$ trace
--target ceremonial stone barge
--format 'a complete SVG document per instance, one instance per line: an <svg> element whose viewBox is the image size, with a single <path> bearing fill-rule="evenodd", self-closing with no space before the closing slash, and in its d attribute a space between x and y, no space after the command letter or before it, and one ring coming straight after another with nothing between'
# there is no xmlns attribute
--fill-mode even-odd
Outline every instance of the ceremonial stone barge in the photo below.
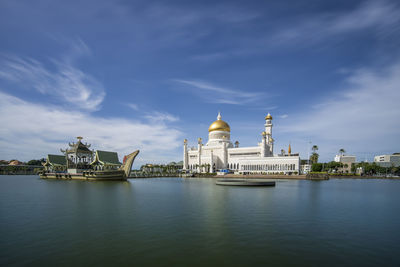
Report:
<svg viewBox="0 0 400 267"><path fill-rule="evenodd" d="M123 164L119 161L117 152L90 150L90 144L84 143L81 141L83 137L77 137L78 141L75 143L69 143L69 148L60 151L65 155L56 155L50 154L48 155L45 163L43 163L44 169L40 174L40 178L45 179L67 179L90 180L125 180L129 178L133 162L139 153L139 149L124 157Z"/></svg>

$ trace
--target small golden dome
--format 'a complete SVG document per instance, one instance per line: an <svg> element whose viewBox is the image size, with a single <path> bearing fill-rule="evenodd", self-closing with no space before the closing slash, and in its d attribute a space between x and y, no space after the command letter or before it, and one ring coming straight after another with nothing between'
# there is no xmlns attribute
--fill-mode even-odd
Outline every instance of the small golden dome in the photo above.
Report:
<svg viewBox="0 0 400 267"><path fill-rule="evenodd" d="M263 131L262 134L262 136L266 136L267 135L265 131Z"/></svg>
<svg viewBox="0 0 400 267"><path fill-rule="evenodd" d="M270 114L269 112L268 114L265 118L265 120L272 120L273 119L271 115Z"/></svg>
<svg viewBox="0 0 400 267"><path fill-rule="evenodd" d="M212 123L209 127L208 131L210 132L215 131L223 131L230 132L230 127L225 121L221 120L221 116L222 115L218 114L217 120Z"/></svg>

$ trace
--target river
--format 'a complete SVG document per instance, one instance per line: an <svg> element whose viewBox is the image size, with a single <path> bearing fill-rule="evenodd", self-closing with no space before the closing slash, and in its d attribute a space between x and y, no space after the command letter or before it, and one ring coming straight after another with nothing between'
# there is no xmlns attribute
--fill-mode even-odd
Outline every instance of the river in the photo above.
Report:
<svg viewBox="0 0 400 267"><path fill-rule="evenodd" d="M42 180L35 176L0 176L0 266L7 266L228 266L400 266L400 180L356 179L332 179L327 181L289 180L278 180L275 187L239 187L217 186L214 179L200 178L169 178L131 179L126 182L98 182L51 180Z"/></svg>

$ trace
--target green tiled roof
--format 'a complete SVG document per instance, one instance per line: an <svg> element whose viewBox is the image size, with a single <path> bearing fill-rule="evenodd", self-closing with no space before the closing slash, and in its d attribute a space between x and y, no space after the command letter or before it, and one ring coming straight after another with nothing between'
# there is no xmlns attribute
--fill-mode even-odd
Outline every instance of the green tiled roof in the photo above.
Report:
<svg viewBox="0 0 400 267"><path fill-rule="evenodd" d="M66 166L66 157L63 155L58 155L48 154L47 159L50 164L57 165L62 165Z"/></svg>
<svg viewBox="0 0 400 267"><path fill-rule="evenodd" d="M119 162L118 155L116 152L103 151L97 150L96 152L98 156L98 160L104 163L105 164L116 164L120 165L123 164Z"/></svg>

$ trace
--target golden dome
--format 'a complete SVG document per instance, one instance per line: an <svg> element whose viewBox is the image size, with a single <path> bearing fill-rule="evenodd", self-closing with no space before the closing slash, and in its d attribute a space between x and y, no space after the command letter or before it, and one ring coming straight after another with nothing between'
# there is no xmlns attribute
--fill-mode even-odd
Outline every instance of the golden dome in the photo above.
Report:
<svg viewBox="0 0 400 267"><path fill-rule="evenodd" d="M216 122L215 120L211 125L210 125L208 130L209 132L216 131L223 131L230 132L230 127L225 121L221 120L221 116L219 112Z"/></svg>
<svg viewBox="0 0 400 267"><path fill-rule="evenodd" d="M272 120L273 119L271 115L270 114L269 112L268 114L265 118L265 120Z"/></svg>
<svg viewBox="0 0 400 267"><path fill-rule="evenodd" d="M264 130L262 133L262 136L266 136L267 134Z"/></svg>

